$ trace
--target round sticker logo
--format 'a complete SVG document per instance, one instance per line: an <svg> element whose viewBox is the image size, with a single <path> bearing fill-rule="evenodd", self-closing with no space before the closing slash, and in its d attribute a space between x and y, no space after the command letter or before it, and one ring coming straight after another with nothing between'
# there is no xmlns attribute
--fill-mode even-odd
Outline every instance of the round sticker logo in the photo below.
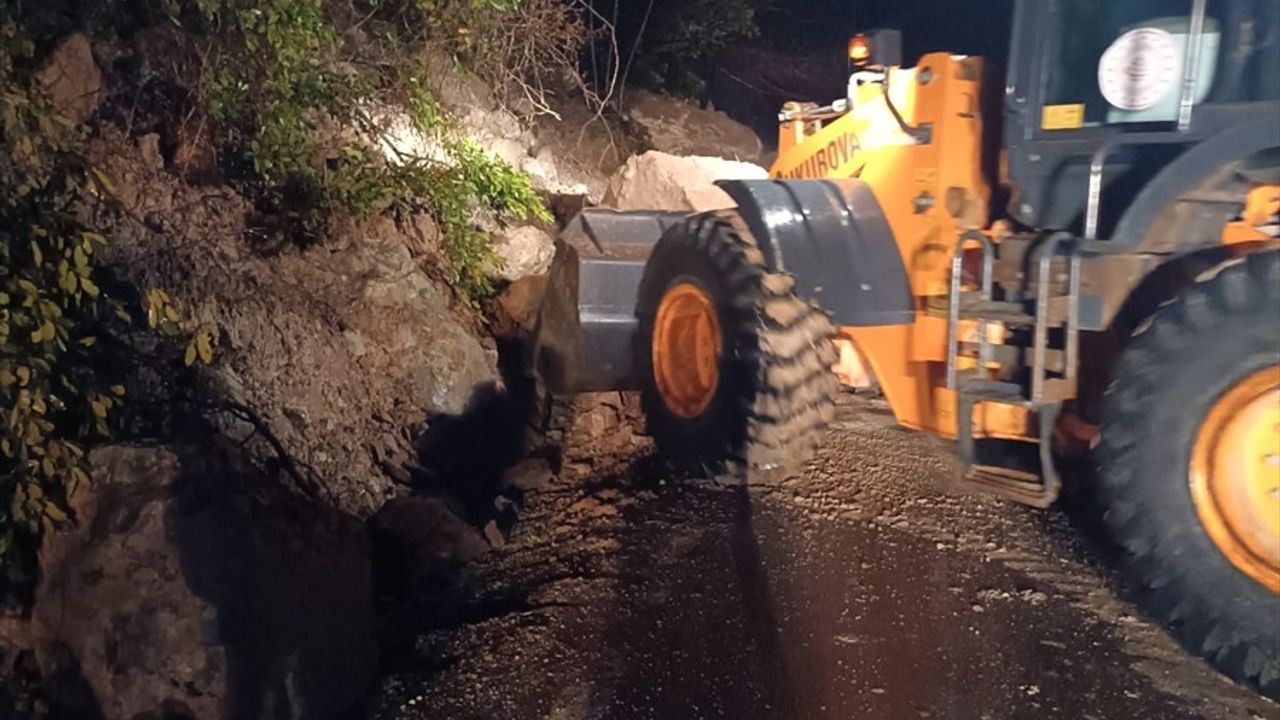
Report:
<svg viewBox="0 0 1280 720"><path fill-rule="evenodd" d="M1145 110L1159 103L1177 83L1181 57L1177 46L1169 32L1153 28L1140 28L1128 32L1117 38L1101 57L1098 71L1099 87L1106 101L1118 109L1133 111Z"/></svg>

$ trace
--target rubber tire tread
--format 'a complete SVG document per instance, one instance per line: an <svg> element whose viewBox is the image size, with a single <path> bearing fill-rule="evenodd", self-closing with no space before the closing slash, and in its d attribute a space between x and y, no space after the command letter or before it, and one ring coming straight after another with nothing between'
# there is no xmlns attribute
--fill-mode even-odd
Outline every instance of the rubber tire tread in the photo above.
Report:
<svg viewBox="0 0 1280 720"><path fill-rule="evenodd" d="M1127 570L1142 589L1141 601L1148 612L1171 628L1183 645L1235 679L1252 685L1269 698L1280 699L1280 597L1232 566L1203 529L1190 494L1188 469L1198 427L1218 397L1247 374L1280 362L1280 252L1259 252L1219 267L1161 308L1135 336L1118 363L1104 402L1101 441L1098 451L1100 497L1108 530L1128 554Z"/></svg>
<svg viewBox="0 0 1280 720"><path fill-rule="evenodd" d="M691 216L665 233L653 250L640 285L638 308L640 330L637 352L643 384L641 398L648 430L663 455L682 470L715 476L744 470L789 476L799 471L815 452L826 426L833 418L838 384L832 368L837 359L832 321L819 307L796 296L792 278L769 271L754 239L736 211L719 211ZM698 418L688 419L670 413L653 380L651 348L656 311L667 288L682 282L695 282L714 300L721 331L720 381L710 405Z"/></svg>

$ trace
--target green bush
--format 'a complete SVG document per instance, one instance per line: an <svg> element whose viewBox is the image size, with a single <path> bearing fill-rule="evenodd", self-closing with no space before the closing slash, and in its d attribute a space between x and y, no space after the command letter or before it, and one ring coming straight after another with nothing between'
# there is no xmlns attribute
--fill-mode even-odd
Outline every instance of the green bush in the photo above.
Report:
<svg viewBox="0 0 1280 720"><path fill-rule="evenodd" d="M0 165L0 559L4 603L22 599L34 576L34 552L43 533L68 520L68 498L88 479L87 448L110 435L123 400L131 350L124 341L132 331L134 313L147 316L150 326L171 334L185 332L177 309L160 290L149 292L145 311L124 287L120 293L98 267L97 258L108 238L79 221L76 207L112 191L109 179L81 159L78 128L53 113L40 93L34 92L30 69L35 48L14 22L0 17ZM210 336L203 333L190 341L190 361L212 359Z"/></svg>
<svg viewBox="0 0 1280 720"><path fill-rule="evenodd" d="M243 160L248 172L237 180L265 211L294 213L302 218L298 239L314 242L323 238L329 217L340 210L361 219L389 210L429 212L442 227L449 278L465 303L474 304L492 291L489 278L497 268L487 236L473 227L474 214L483 210L522 220L549 220L548 213L527 176L457 136L423 82L418 37L391 37L391 60L372 73L352 69L358 52L343 47L338 27L320 0L200 0L200 12L221 42L222 52L212 63L204 91L224 151ZM405 107L416 131L440 148L432 157L402 157L389 162L380 146L387 132L371 109L385 105ZM523 0L417 0L414 7L377 4L382 12L420 13L457 22L517 11ZM319 130L322 120L358 130L363 136L327 146Z"/></svg>
<svg viewBox="0 0 1280 720"><path fill-rule="evenodd" d="M362 219L384 212L427 212L442 228L447 272L464 301L474 303L488 293L496 259L488 237L474 226L477 213L545 221L551 219L527 176L458 135L426 88L421 62L422 34L385 32L375 39L389 50L376 62L362 64L331 12L335 7L358 8L358 0L327 5L319 0L121 0L115 3L85 5L71 25L91 28L127 7L133 17L168 18L202 40L204 85L198 90L235 183L265 211L291 214L303 240L319 241L336 212ZM177 305L161 289L137 289L115 280L98 262L108 234L85 223L97 203L113 206L111 180L84 160L83 129L53 113L33 78L39 59L19 8L6 4L0 16L0 342L0 601L22 600L33 579L35 551L44 532L69 520L69 497L88 477L88 450L124 430L126 381L143 361L177 378L182 366L213 361L213 336L189 326ZM406 0L373 4L382 13L423 13L450 4L456 21L520 12L525 5L553 0ZM402 106L416 131L436 144L430 157L402 157L389 162L383 149L387 132L372 109ZM321 130L335 126L347 129L336 143ZM58 37L42 25L44 41Z"/></svg>

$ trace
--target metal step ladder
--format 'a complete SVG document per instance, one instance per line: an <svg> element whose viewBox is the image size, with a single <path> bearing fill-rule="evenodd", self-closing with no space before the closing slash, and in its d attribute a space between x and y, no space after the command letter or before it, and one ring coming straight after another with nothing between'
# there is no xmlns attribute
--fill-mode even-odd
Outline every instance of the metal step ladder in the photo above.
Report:
<svg viewBox="0 0 1280 720"><path fill-rule="evenodd" d="M1058 232L1045 237L1034 250L1031 264L1035 272L1025 287L1034 287L1034 297L1022 299L1026 293L1010 293L1014 300L993 300L994 246L988 237L974 230L962 238L953 254L949 289L946 387L955 393L958 453L965 464L962 485L1037 507L1047 507L1056 501L1061 485L1052 454L1052 431L1064 401L1075 397L1078 365L1080 258L1073 235ZM980 402L1026 407L1038 417L1039 439L1036 468L979 463L972 413ZM961 282L966 247L976 242L981 252L982 268L979 291L965 292ZM1054 258L1066 258L1066 294L1053 294ZM960 331L962 321L977 321L977 342L962 342ZM989 330L994 322L1006 328L1006 344L992 343ZM999 379L992 374L992 362L1014 371L1014 379ZM1030 343L1007 342L1030 331ZM959 369L961 358L972 358L973 369Z"/></svg>

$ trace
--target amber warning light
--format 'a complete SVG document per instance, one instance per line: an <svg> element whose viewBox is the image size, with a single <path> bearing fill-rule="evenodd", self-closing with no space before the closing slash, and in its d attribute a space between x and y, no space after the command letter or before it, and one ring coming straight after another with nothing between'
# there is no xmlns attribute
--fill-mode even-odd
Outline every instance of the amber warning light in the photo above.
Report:
<svg viewBox="0 0 1280 720"><path fill-rule="evenodd" d="M870 46L868 38L864 35L859 34L855 36L850 40L848 48L848 56L851 62L857 65L862 65L869 61L871 56Z"/></svg>

